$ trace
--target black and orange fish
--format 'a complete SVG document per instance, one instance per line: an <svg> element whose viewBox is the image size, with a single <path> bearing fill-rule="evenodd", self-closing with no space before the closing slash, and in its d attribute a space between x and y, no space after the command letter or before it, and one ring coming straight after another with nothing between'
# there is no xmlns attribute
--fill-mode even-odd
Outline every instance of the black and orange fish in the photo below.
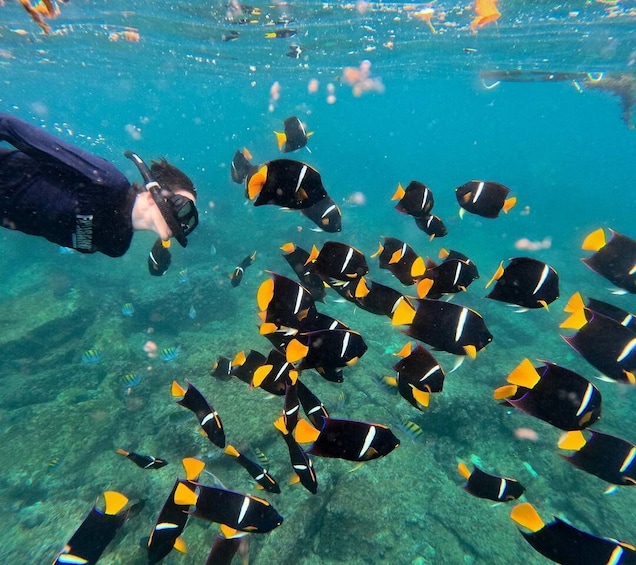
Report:
<svg viewBox="0 0 636 565"><path fill-rule="evenodd" d="M290 242L285 244L280 248L284 253L284 257L295 273L302 285L308 290L315 301L324 302L326 294L325 284L320 276L313 271L313 263L308 263L310 253L304 249Z"/></svg>
<svg viewBox="0 0 636 565"><path fill-rule="evenodd" d="M565 565L598 564L612 565L636 563L636 548L632 545L609 538L598 537L579 529L556 517L549 523L544 523L534 508L530 503L522 503L513 508L510 517L518 525L529 532L520 529L520 533L535 550L552 561Z"/></svg>
<svg viewBox="0 0 636 565"><path fill-rule="evenodd" d="M201 427L211 442L221 448L225 447L225 435L222 423L218 414L210 405L202 394L191 382L186 379L187 389L182 388L175 380L172 384L171 391L173 397L183 396L183 398L176 403L192 411L197 418Z"/></svg>
<svg viewBox="0 0 636 565"><path fill-rule="evenodd" d="M129 452L123 449L117 449L116 453L126 457L135 463L139 467L143 469L158 469L165 466L169 463L165 460L151 456L138 454L134 452Z"/></svg>
<svg viewBox="0 0 636 565"><path fill-rule="evenodd" d="M146 544L147 546L148 564L153 565L160 562L174 548L183 553L187 551L186 545L181 535L187 524L189 516L189 504L176 504L174 500L175 491L181 482L177 479L160 512ZM194 458L184 458L182 462L187 480L195 481L203 470L205 466L204 462Z"/></svg>
<svg viewBox="0 0 636 565"><path fill-rule="evenodd" d="M286 351L287 361L295 364L298 370L323 367L336 369L355 364L364 354L368 347L360 334L352 330L328 329L296 334L287 346Z"/></svg>
<svg viewBox="0 0 636 565"><path fill-rule="evenodd" d="M412 180L405 189L399 184L391 200L399 200L395 207L400 213L407 214L417 218L422 218L428 215L433 207L434 203L434 199L432 191L424 184L418 181Z"/></svg>
<svg viewBox="0 0 636 565"><path fill-rule="evenodd" d="M326 241L320 250L313 246L308 259L307 264L313 264L314 271L322 277L324 281L332 286L341 282L347 282L351 280L356 279L368 273L369 269L366 259L363 253L357 249L347 244L334 241Z"/></svg>
<svg viewBox="0 0 636 565"><path fill-rule="evenodd" d="M477 352L491 342L493 337L480 314L469 308L447 302L429 299L413 300L415 307L406 301L400 302L392 319L392 325L408 325L407 329L401 331L406 334L435 348L457 355L467 355L474 359Z"/></svg>
<svg viewBox="0 0 636 565"><path fill-rule="evenodd" d="M271 349L263 364L254 371L251 385L262 389L271 394L282 396L286 394L286 388L288 383L296 380L298 376L298 372L293 365L286 360L285 354L276 349Z"/></svg>
<svg viewBox="0 0 636 565"><path fill-rule="evenodd" d="M374 253L373 257L378 256L380 268L389 270L401 283L408 286L413 284L425 274L425 261L406 243L398 239L390 237L383 237L384 243L380 244L378 250Z"/></svg>
<svg viewBox="0 0 636 565"><path fill-rule="evenodd" d="M282 416L274 422L274 425L281 434L287 445L289 453L291 465L298 480L303 486L313 494L317 493L318 486L317 477L311 459L305 451L294 438L292 434L285 426L283 417Z"/></svg>
<svg viewBox="0 0 636 565"><path fill-rule="evenodd" d="M299 283L287 277L272 272L270 277L261 283L257 292L257 302L259 309L262 313L261 318L264 324L272 324L277 327L299 328L303 323L309 323L317 318L318 314L312 294Z"/></svg>
<svg viewBox="0 0 636 565"><path fill-rule="evenodd" d="M223 452L236 459L239 464L248 471L248 472L260 487L269 492L276 493L280 493L280 487L276 481L268 472L264 467L249 458L240 452L232 445L227 445Z"/></svg>
<svg viewBox="0 0 636 565"><path fill-rule="evenodd" d="M284 132L274 132L276 136L279 150L285 153L291 152L302 148L306 146L309 138L314 132L307 132L305 126L295 115L284 120Z"/></svg>
<svg viewBox="0 0 636 565"><path fill-rule="evenodd" d="M351 299L352 302L361 308L374 314L392 317L399 303L403 300L408 300L404 295L389 286L383 285L365 277L361 277L357 283Z"/></svg>
<svg viewBox="0 0 636 565"><path fill-rule="evenodd" d="M231 363L231 374L243 382L251 386L253 381L254 374L257 369L266 363L267 357L258 351L256 350L250 350L246 355L244 351L237 352Z"/></svg>
<svg viewBox="0 0 636 565"><path fill-rule="evenodd" d="M54 565L71 564L95 564L128 517L129 510L123 510L128 502L128 498L119 492L113 491L107 491L103 494L106 507L103 511L94 506L54 560Z"/></svg>
<svg viewBox="0 0 636 565"><path fill-rule="evenodd" d="M448 230L442 219L438 216L434 214L428 214L422 217L415 218L416 225L420 230L429 235L431 240L436 237L443 237L448 234Z"/></svg>
<svg viewBox="0 0 636 565"><path fill-rule="evenodd" d="M616 286L632 294L636 293L636 240L630 238L610 229L611 237L607 242L603 229L599 229L587 235L582 245L582 249L596 252L591 256L581 260L591 269L608 280Z"/></svg>
<svg viewBox="0 0 636 565"><path fill-rule="evenodd" d="M460 218L463 214L463 210L487 218L496 218L502 210L506 213L516 204L516 197L506 198L511 190L502 184L496 182L472 180L455 189L457 200L462 209L460 212Z"/></svg>
<svg viewBox="0 0 636 565"><path fill-rule="evenodd" d="M341 210L332 198L327 196L308 208L304 208L299 211L319 228L312 231L323 231L329 233L334 233L342 231L342 217Z"/></svg>
<svg viewBox="0 0 636 565"><path fill-rule="evenodd" d="M495 399L502 400L523 412L545 421L562 430L580 430L592 425L600 418L602 400L600 391L584 377L575 372L555 364L546 362L535 368L529 359L524 359L508 376L507 380L510 384L497 388L494 394Z"/></svg>
<svg viewBox="0 0 636 565"><path fill-rule="evenodd" d="M231 281L231 285L236 288L242 281L245 271L252 263L256 257L256 250L250 255L249 255L242 260L235 268L232 273L230 273L229 277Z"/></svg>
<svg viewBox="0 0 636 565"><path fill-rule="evenodd" d="M462 259L448 257L439 265L430 259L426 262L426 269L423 275L417 282L417 293L419 298L426 298L437 299L446 294L453 294L465 291L467 288L478 276L473 264Z"/></svg>
<svg viewBox="0 0 636 565"><path fill-rule="evenodd" d="M236 530L254 533L268 533L282 524L283 518L273 506L266 500L249 495L217 487L186 480L179 480L173 497L175 505L188 505L190 515L203 520L222 524Z"/></svg>
<svg viewBox="0 0 636 565"><path fill-rule="evenodd" d="M571 299L565 309L572 314L559 327L578 330L573 336L562 336L565 341L606 377L616 381L636 384L636 333L620 322L584 307L581 302Z"/></svg>
<svg viewBox="0 0 636 565"><path fill-rule="evenodd" d="M247 178L252 176L258 170L258 166L252 165L249 161L252 157L251 153L246 149L241 150L237 150L234 155L232 160L230 169L232 181L238 184L244 183Z"/></svg>
<svg viewBox="0 0 636 565"><path fill-rule="evenodd" d="M504 268L502 262L490 281L486 284L486 288L496 281L495 285L487 298L496 300L530 309L546 308L559 297L559 278L555 269L543 262L532 258L524 257L511 258L508 265Z"/></svg>
<svg viewBox="0 0 636 565"><path fill-rule="evenodd" d="M246 185L245 192L246 198L254 201L254 206L271 205L293 209L302 209L311 207L328 196L321 177L317 170L305 163L289 159L279 159L267 162L257 167L252 166L242 153L238 152L234 157L232 167L232 179L239 179L243 177ZM238 155L243 156L242 160Z"/></svg>
<svg viewBox="0 0 636 565"><path fill-rule="evenodd" d="M298 378L296 385L298 398L305 414L311 423L316 427L320 427L323 419L329 417L329 414L325 407L315 394Z"/></svg>
<svg viewBox="0 0 636 565"><path fill-rule="evenodd" d="M636 484L636 446L630 442L621 438L588 429L584 432L580 430L566 432L559 441L558 446L564 450L575 451L570 456L560 455L568 462L579 469L596 476L607 482L618 485L625 485L632 486ZM591 434L587 438L585 434Z"/></svg>
<svg viewBox="0 0 636 565"><path fill-rule="evenodd" d="M398 376L393 380L389 379L384 381L389 384L397 386L399 394L418 410L428 406L430 401L430 394L442 391L445 378L444 371L432 354L418 343L415 348L409 343L396 354L402 359L392 366Z"/></svg>
<svg viewBox="0 0 636 565"><path fill-rule="evenodd" d="M515 479L489 474L473 464L473 468L472 474L464 462L460 462L458 466L459 473L467 480L463 487L467 492L476 497L488 499L497 502L506 502L515 500L522 496L525 491L525 487Z"/></svg>
<svg viewBox="0 0 636 565"><path fill-rule="evenodd" d="M305 420L300 420L296 428L295 439L300 443L313 443L306 453L322 457L336 458L359 462L366 461L386 456L400 445L400 441L389 428L381 424L339 419L329 417L323 418L319 428L315 428Z"/></svg>

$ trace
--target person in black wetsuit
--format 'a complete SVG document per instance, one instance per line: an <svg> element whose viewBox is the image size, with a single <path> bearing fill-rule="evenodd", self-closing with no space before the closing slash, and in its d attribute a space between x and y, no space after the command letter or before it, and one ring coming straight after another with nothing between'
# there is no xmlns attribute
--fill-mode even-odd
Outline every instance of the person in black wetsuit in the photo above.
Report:
<svg viewBox="0 0 636 565"><path fill-rule="evenodd" d="M100 252L112 257L123 256L129 248L134 230L151 230L159 236L148 258L150 274L163 275L170 264L169 239L174 236L183 247L187 246L187 236L198 226L198 216L195 204L196 190L191 180L181 171L163 159L152 163L150 169L132 152L125 155L134 161L144 178L144 185L130 183L124 175L109 162L63 141L40 128L7 114L0 113L0 141L6 141L16 149L0 147L0 220L3 227L43 237L56 244L86 253Z"/></svg>

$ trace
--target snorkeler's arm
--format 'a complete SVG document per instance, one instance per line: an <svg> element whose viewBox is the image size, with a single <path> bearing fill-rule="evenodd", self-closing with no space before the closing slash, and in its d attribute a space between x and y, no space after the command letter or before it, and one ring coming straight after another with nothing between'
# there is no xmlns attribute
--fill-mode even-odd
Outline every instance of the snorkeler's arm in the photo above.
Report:
<svg viewBox="0 0 636 565"><path fill-rule="evenodd" d="M61 140L42 129L21 120L9 114L0 113L0 141L6 141L20 151L41 163L47 164L53 167L64 169L71 173L83 175L93 183L108 186L117 185L128 182L125 176L109 162L88 152L73 146Z"/></svg>

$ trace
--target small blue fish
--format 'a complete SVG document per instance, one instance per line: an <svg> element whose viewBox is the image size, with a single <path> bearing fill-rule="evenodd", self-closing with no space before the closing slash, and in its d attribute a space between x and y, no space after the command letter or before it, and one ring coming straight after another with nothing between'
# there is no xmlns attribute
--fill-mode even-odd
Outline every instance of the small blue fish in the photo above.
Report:
<svg viewBox="0 0 636 565"><path fill-rule="evenodd" d="M83 352L81 360L83 364L95 364L99 363L102 359L102 353L97 349L90 349Z"/></svg>
<svg viewBox="0 0 636 565"><path fill-rule="evenodd" d="M179 271L178 275L178 279L179 283L186 283L190 281L187 268L184 268Z"/></svg>
<svg viewBox="0 0 636 565"><path fill-rule="evenodd" d="M52 457L48 463L47 462L47 467L49 471L51 471L57 468L61 464L63 457L64 456L59 455L55 455L57 456Z"/></svg>
<svg viewBox="0 0 636 565"><path fill-rule="evenodd" d="M180 347L176 347L171 347L165 348L160 351L159 357L162 361L169 362L175 360L178 356L180 351Z"/></svg>
<svg viewBox="0 0 636 565"><path fill-rule="evenodd" d="M137 387L140 383L141 385L142 377L135 373L128 373L122 377L122 383L126 389L131 389Z"/></svg>
<svg viewBox="0 0 636 565"><path fill-rule="evenodd" d="M133 304L129 302L127 303L126 303L122 306L121 311L122 315L128 317L132 316L135 310Z"/></svg>
<svg viewBox="0 0 636 565"><path fill-rule="evenodd" d="M193 307L195 306L191 306L188 313L189 318L193 320L196 318L197 313L195 308Z"/></svg>
<svg viewBox="0 0 636 565"><path fill-rule="evenodd" d="M416 441L422 436L423 432L422 428L417 424L409 420L405 420L398 426L412 441Z"/></svg>

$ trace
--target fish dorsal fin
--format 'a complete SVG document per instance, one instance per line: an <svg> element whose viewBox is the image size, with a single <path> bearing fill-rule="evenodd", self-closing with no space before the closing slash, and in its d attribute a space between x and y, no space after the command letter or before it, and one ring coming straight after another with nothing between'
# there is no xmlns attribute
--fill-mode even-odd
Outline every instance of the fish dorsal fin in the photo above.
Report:
<svg viewBox="0 0 636 565"><path fill-rule="evenodd" d="M128 502L128 498L124 495L116 491L105 491L103 494L105 502L105 514L110 515L115 515L119 513L125 506Z"/></svg>
<svg viewBox="0 0 636 565"><path fill-rule="evenodd" d="M309 350L308 346L304 345L296 339L292 339L287 346L286 351L286 359L288 363L294 363L304 358L307 354Z"/></svg>
<svg viewBox="0 0 636 565"><path fill-rule="evenodd" d="M392 197L391 200L400 200L404 197L405 193L405 191L400 182L398 185L395 192Z"/></svg>
<svg viewBox="0 0 636 565"><path fill-rule="evenodd" d="M572 313L577 312L583 309L585 305L584 301L580 292L576 292L571 296L566 305L563 311L567 313Z"/></svg>
<svg viewBox="0 0 636 565"><path fill-rule="evenodd" d="M464 462L460 462L457 467L460 474L464 479L468 480L471 474L471 473L467 466Z"/></svg>
<svg viewBox="0 0 636 565"><path fill-rule="evenodd" d="M418 278L424 275L426 269L424 261L422 257L418 256L413 263L411 267L411 277Z"/></svg>
<svg viewBox="0 0 636 565"><path fill-rule="evenodd" d="M245 363L246 359L246 356L244 350L240 350L235 356L231 362L232 367L233 366L241 366Z"/></svg>
<svg viewBox="0 0 636 565"><path fill-rule="evenodd" d="M412 350L412 342L409 342L404 345L402 349L396 353L392 355L398 356L404 358L410 355Z"/></svg>
<svg viewBox="0 0 636 565"><path fill-rule="evenodd" d="M407 325L412 323L416 313L415 309L409 304L407 300L399 300L399 304L398 304L392 317L392 325Z"/></svg>
<svg viewBox="0 0 636 565"><path fill-rule="evenodd" d="M194 491L193 491L184 484L180 482L175 490L175 493L173 499L175 504L180 505L196 505L198 497Z"/></svg>
<svg viewBox="0 0 636 565"><path fill-rule="evenodd" d="M263 165L257 172L252 175L248 182L247 191L249 199L252 200L260 193L267 179L267 174L268 170L267 165Z"/></svg>
<svg viewBox="0 0 636 565"><path fill-rule="evenodd" d="M494 391L493 396L494 400L503 400L511 397L516 394L518 389L517 385L509 384L511 385L506 385L499 387Z"/></svg>
<svg viewBox="0 0 636 565"><path fill-rule="evenodd" d="M424 278L419 280L416 286L417 294L418 298L425 298L430 291L434 283L434 279Z"/></svg>
<svg viewBox="0 0 636 565"><path fill-rule="evenodd" d="M261 283L257 292L257 301L260 311L266 311L273 297L275 284L274 279L270 277Z"/></svg>
<svg viewBox="0 0 636 565"><path fill-rule="evenodd" d="M503 265L503 261L502 261L492 277L488 282L485 287L486 288L487 288L494 282L499 279L503 275L504 271Z"/></svg>
<svg viewBox="0 0 636 565"><path fill-rule="evenodd" d="M175 540L173 547L176 550L182 553L187 554L187 545L183 537L182 536L178 536Z"/></svg>
<svg viewBox="0 0 636 565"><path fill-rule="evenodd" d="M383 252L384 248L384 247L381 242L379 245L378 250L371 255L371 258L375 258L375 257L380 255Z"/></svg>
<svg viewBox="0 0 636 565"><path fill-rule="evenodd" d="M513 508L510 515L511 519L517 524L533 532L536 532L542 529L546 525L544 523L535 509L530 503L521 503Z"/></svg>
<svg viewBox="0 0 636 565"><path fill-rule="evenodd" d="M584 446L587 442L583 433L579 430L576 430L563 433L558 442L558 446L560 449L578 451Z"/></svg>
<svg viewBox="0 0 636 565"><path fill-rule="evenodd" d="M369 293L370 291L368 287L364 278L365 277L361 277L357 285L356 286L355 293L355 297L358 298L362 298L366 297Z"/></svg>
<svg viewBox="0 0 636 565"><path fill-rule="evenodd" d="M230 456L238 458L240 454L237 449L233 446L231 445L227 445L224 450L224 453Z"/></svg>
<svg viewBox="0 0 636 565"><path fill-rule="evenodd" d="M291 242L287 242L279 248L286 253L292 253L296 248L295 244Z"/></svg>
<svg viewBox="0 0 636 565"><path fill-rule="evenodd" d="M300 417L294 431L295 440L299 443L312 443L316 441L320 434L320 431L313 426L306 420Z"/></svg>
<svg viewBox="0 0 636 565"><path fill-rule="evenodd" d="M412 388L412 393L413 397L417 402L419 404L424 407L428 407L430 403L430 393L416 388Z"/></svg>
<svg viewBox="0 0 636 565"><path fill-rule="evenodd" d="M198 459L190 457L191 458L185 458L181 461L185 471L186 477L190 482L196 480L205 467L205 463Z"/></svg>
<svg viewBox="0 0 636 565"><path fill-rule="evenodd" d="M605 246L606 242L603 228L599 228L586 236L582 244L582 249L589 251L598 251Z"/></svg>
<svg viewBox="0 0 636 565"><path fill-rule="evenodd" d="M265 364L257 368L254 372L252 380L252 385L255 387L259 387L270 373L274 365L269 364Z"/></svg>
<svg viewBox="0 0 636 565"><path fill-rule="evenodd" d="M504 201L503 210L506 214L514 207L517 201L517 197L510 197Z"/></svg>
<svg viewBox="0 0 636 565"><path fill-rule="evenodd" d="M171 395L174 397L184 396L186 393L186 389L183 388L177 381L173 381L171 387Z"/></svg>
<svg viewBox="0 0 636 565"><path fill-rule="evenodd" d="M279 150L283 151L282 150L287 140L286 134L281 132L274 131L274 133L276 137Z"/></svg>
<svg viewBox="0 0 636 565"><path fill-rule="evenodd" d="M508 376L507 379L508 383L526 388L531 389L539 382L541 378L532 364L529 359L525 358Z"/></svg>

